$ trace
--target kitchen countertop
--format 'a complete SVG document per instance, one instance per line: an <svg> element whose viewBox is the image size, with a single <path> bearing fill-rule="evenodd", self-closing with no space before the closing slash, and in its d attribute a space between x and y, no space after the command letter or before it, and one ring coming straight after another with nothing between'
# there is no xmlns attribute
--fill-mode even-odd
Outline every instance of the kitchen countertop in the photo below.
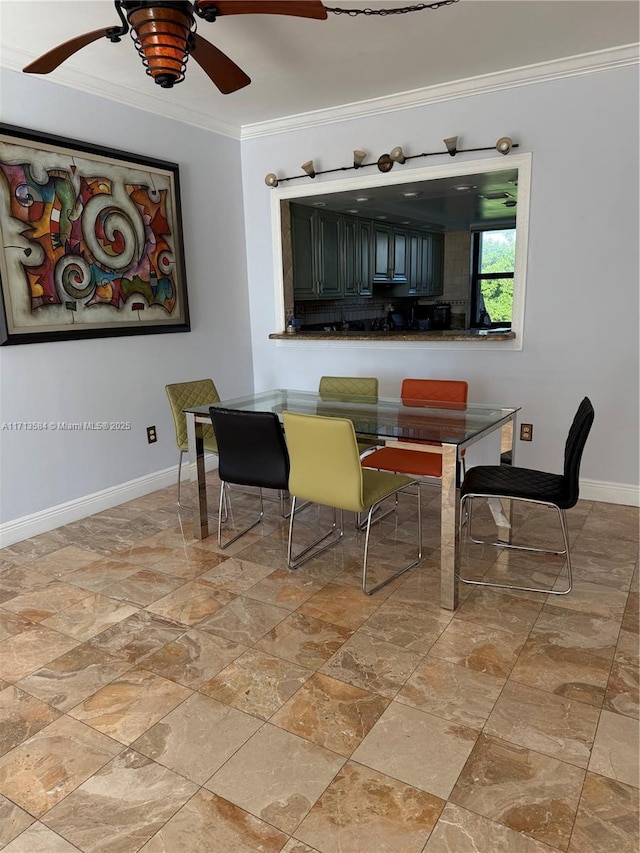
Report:
<svg viewBox="0 0 640 853"><path fill-rule="evenodd" d="M409 331L368 331L303 331L292 334L284 332L270 334L269 339L280 340L314 341L318 340L389 341L427 342L448 341L485 341L515 340L516 334L511 331L496 331L451 329L453 330Z"/></svg>

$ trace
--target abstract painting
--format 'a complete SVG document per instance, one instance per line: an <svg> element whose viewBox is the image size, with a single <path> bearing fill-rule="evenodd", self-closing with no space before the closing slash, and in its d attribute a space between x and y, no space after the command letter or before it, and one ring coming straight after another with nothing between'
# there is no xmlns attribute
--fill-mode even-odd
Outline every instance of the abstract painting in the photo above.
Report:
<svg viewBox="0 0 640 853"><path fill-rule="evenodd" d="M0 276L1 290L0 345L190 330L181 221L178 165L0 123Z"/></svg>

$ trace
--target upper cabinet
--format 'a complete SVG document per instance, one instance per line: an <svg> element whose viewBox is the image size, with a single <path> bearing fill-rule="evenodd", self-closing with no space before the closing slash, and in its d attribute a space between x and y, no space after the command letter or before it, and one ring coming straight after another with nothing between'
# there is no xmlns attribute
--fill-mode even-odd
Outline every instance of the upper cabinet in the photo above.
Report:
<svg viewBox="0 0 640 853"><path fill-rule="evenodd" d="M373 265L372 281L377 282L403 283L408 281L408 254L407 250L408 232L404 229L375 223L373 227L374 234Z"/></svg>
<svg viewBox="0 0 640 853"><path fill-rule="evenodd" d="M443 234L414 232L402 227L384 224L349 215L317 210L307 206L292 203L290 207L291 219L294 296L295 300L330 299L372 295L372 284L378 283L392 286L389 296L437 296L443 292Z"/></svg>

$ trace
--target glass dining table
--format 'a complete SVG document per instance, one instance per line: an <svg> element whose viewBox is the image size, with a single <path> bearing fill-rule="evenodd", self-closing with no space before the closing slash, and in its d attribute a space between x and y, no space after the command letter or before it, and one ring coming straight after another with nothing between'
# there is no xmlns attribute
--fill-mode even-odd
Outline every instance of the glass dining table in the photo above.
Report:
<svg viewBox="0 0 640 853"><path fill-rule="evenodd" d="M442 457L440 538L440 604L444 609L455 610L458 601L459 545L459 500L457 491L457 468L464 450L497 430L501 430L501 456L514 464L516 419L519 408L485 404L448 404L385 398L360 397L347 395L324 396L319 393L284 389L275 389L211 404L246 411L293 412L347 418L352 421L357 434L397 448L441 453ZM209 405L185 409L188 436L190 469L197 486L197 504L194 514L194 532L197 539L205 539L209 534L202 426L211 423ZM510 527L499 528L499 539L509 542ZM509 507L505 507L504 518L509 519Z"/></svg>

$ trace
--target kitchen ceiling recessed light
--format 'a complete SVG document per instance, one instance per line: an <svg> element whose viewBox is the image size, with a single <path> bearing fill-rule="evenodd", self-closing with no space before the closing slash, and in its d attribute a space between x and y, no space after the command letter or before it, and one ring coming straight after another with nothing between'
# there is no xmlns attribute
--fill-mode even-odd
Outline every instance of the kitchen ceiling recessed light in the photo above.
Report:
<svg viewBox="0 0 640 853"><path fill-rule="evenodd" d="M483 194L484 198L488 200L503 200L509 198L508 193L504 192L487 192Z"/></svg>
<svg viewBox="0 0 640 853"><path fill-rule="evenodd" d="M409 225L411 224L410 220L405 220L400 223L403 225Z"/></svg>
<svg viewBox="0 0 640 853"><path fill-rule="evenodd" d="M378 220L386 220L388 217L385 215L379 215L375 217Z"/></svg>
<svg viewBox="0 0 640 853"><path fill-rule="evenodd" d="M417 197L420 193L416 191L406 191L401 193L403 196L408 198Z"/></svg>
<svg viewBox="0 0 640 853"><path fill-rule="evenodd" d="M316 202L312 204L315 207L325 207L327 203L323 202Z"/></svg>
<svg viewBox="0 0 640 853"><path fill-rule="evenodd" d="M371 199L368 197L359 197L355 198L355 200L356 202L361 203L367 202Z"/></svg>
<svg viewBox="0 0 640 853"><path fill-rule="evenodd" d="M352 214L356 214L358 213L358 209L350 209L345 211L347 212L345 213Z"/></svg>

